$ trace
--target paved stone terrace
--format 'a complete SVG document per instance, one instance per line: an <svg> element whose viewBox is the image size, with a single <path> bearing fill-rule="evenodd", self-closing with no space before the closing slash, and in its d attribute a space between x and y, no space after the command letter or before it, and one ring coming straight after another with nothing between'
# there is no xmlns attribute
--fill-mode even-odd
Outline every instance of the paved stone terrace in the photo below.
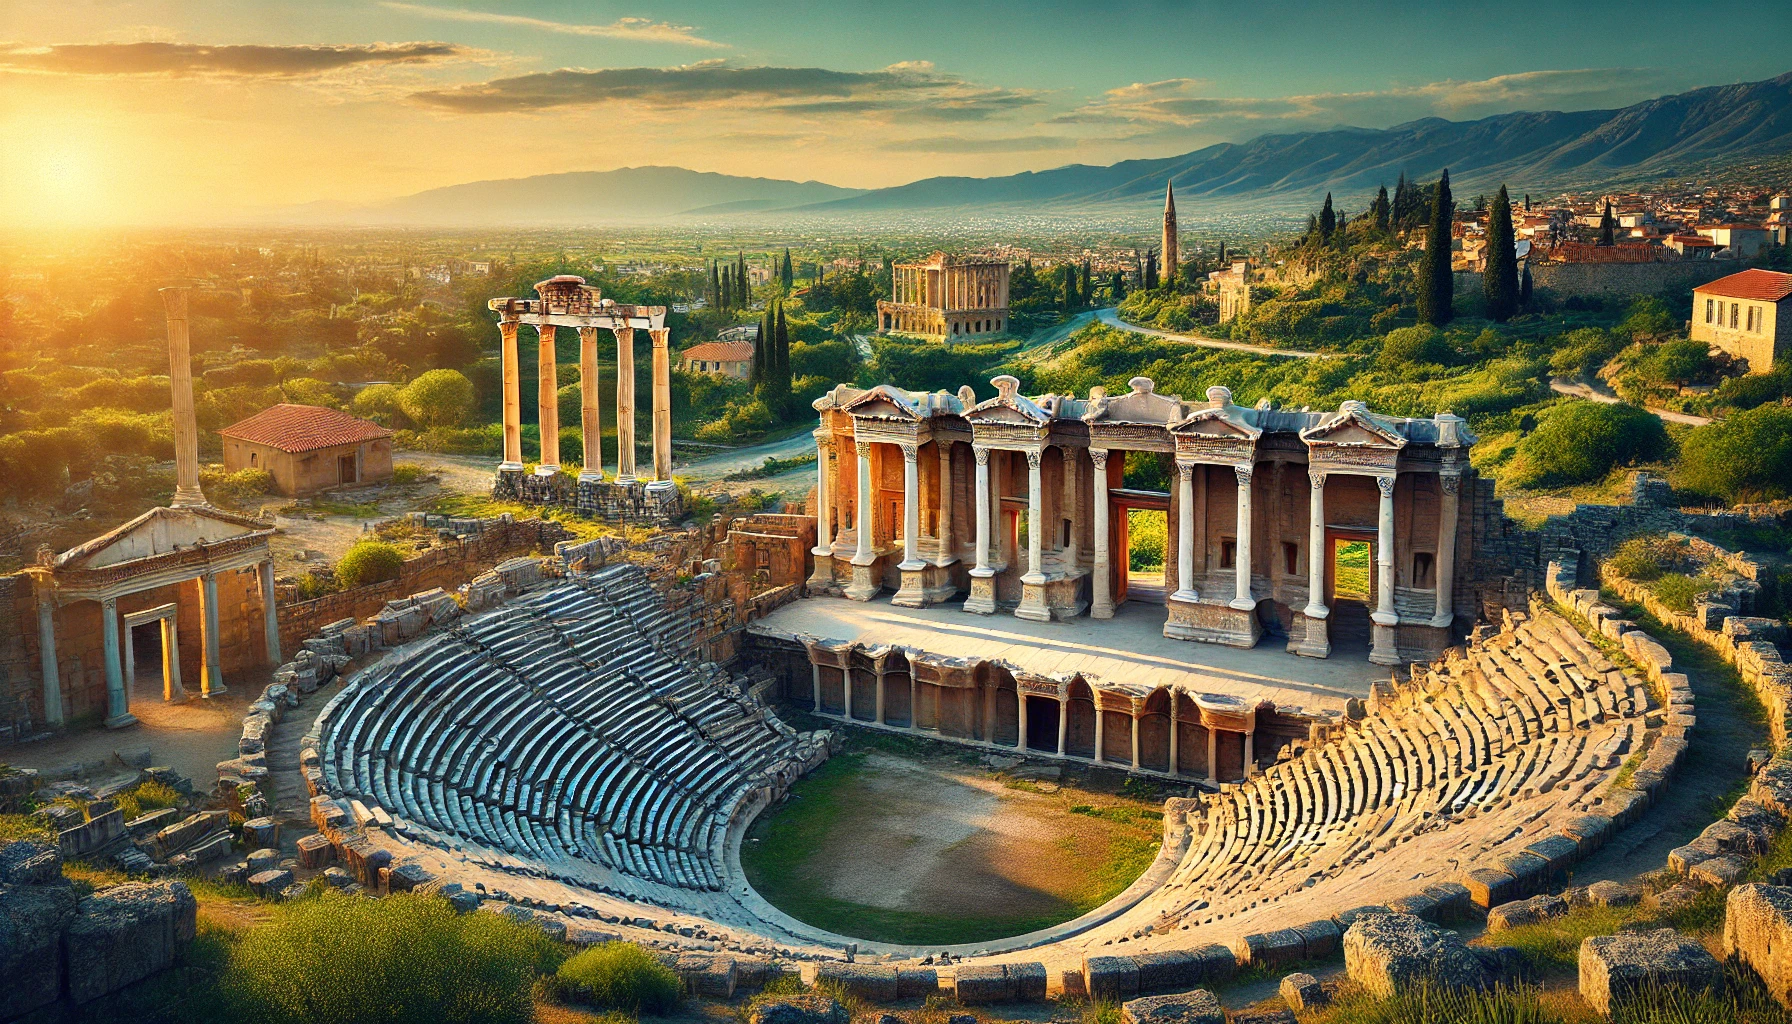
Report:
<svg viewBox="0 0 1792 1024"><path fill-rule="evenodd" d="M1028 673L1061 678L1080 673L1086 681L1144 687L1173 686L1191 692L1221 694L1300 707L1310 713L1342 709L1349 698L1367 698L1372 682L1388 680L1388 669L1367 663L1366 653L1340 653L1326 660L1290 655L1272 638L1249 650L1163 637L1164 610L1161 606L1124 602L1110 621L1081 618L1066 622L1035 622L1004 614L986 616L964 613L956 604L918 609L820 596L792 603L749 625L749 632L788 640L803 632L815 637L905 647L940 655L1004 661Z"/></svg>

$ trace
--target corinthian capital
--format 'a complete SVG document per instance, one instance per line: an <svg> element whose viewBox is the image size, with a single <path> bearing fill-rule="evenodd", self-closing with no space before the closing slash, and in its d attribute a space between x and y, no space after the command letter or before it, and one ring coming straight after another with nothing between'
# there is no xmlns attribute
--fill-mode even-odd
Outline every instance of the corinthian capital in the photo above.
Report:
<svg viewBox="0 0 1792 1024"><path fill-rule="evenodd" d="M855 447L857 454L860 459L869 459L872 451L872 442L861 440L855 440Z"/></svg>
<svg viewBox="0 0 1792 1024"><path fill-rule="evenodd" d="M1395 487L1396 477L1392 475L1378 475L1376 478L1376 484L1380 493L1383 498L1391 498L1394 492Z"/></svg>

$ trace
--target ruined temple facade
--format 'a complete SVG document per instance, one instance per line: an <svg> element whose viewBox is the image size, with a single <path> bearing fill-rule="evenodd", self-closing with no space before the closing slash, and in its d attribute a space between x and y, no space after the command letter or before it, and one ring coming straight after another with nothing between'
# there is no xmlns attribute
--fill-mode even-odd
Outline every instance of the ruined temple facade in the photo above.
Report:
<svg viewBox="0 0 1792 1024"><path fill-rule="evenodd" d="M920 334L947 340L999 333L1007 329L1010 266L1004 261L961 260L938 251L922 263L898 263L893 266L892 299L878 301L878 331Z"/></svg>
<svg viewBox="0 0 1792 1024"><path fill-rule="evenodd" d="M1036 621L1111 617L1122 600L1163 604L1165 636L1252 648L1269 632L1283 637L1290 653L1327 658L1335 638L1368 639L1368 660L1389 665L1435 657L1452 642L1461 585L1455 567L1471 533L1459 500L1474 438L1462 418L1446 413L1425 419L1385 417L1349 401L1333 412L1239 407L1225 388L1210 388L1203 403L1156 393L1150 378L1133 378L1128 394L1025 397L1013 377L1001 376L995 397L979 403L968 386L955 395L841 385L818 401L817 545L810 589L868 602L890 590L893 604L915 607L958 601L970 614L1009 614ZM1168 543L1161 586L1131 586L1127 512L1135 509L1165 512ZM1126 487L1128 454L1139 460L1159 459L1171 482L1167 493Z"/></svg>

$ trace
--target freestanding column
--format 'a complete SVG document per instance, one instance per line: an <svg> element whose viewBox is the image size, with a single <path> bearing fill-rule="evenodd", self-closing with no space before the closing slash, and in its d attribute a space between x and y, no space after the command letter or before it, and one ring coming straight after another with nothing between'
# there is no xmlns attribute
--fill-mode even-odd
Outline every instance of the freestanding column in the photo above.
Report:
<svg viewBox="0 0 1792 1024"><path fill-rule="evenodd" d="M1198 598L1192 584L1194 573L1194 504L1192 479L1194 463L1177 460L1175 464L1178 476L1178 569L1177 590L1170 596L1175 600L1193 602Z"/></svg>
<svg viewBox="0 0 1792 1024"><path fill-rule="evenodd" d="M258 574L264 607L264 633L267 664L271 666L279 665L282 661L276 599L273 562L271 558L258 565Z"/></svg>
<svg viewBox="0 0 1792 1024"><path fill-rule="evenodd" d="M1394 606L1394 520L1393 495L1396 478L1392 475L1376 476L1376 483L1380 493L1377 552L1377 609L1373 616L1374 623L1390 626L1398 624Z"/></svg>
<svg viewBox="0 0 1792 1024"><path fill-rule="evenodd" d="M54 598L44 590L40 590L37 596L38 625L45 719L47 725L60 726L64 720L59 670L56 651L54 608ZM46 585L40 577L40 587Z"/></svg>
<svg viewBox="0 0 1792 1024"><path fill-rule="evenodd" d="M814 714L820 714L822 710L821 695L821 689L822 683L821 678L820 665L812 661L812 705Z"/></svg>
<svg viewBox="0 0 1792 1024"><path fill-rule="evenodd" d="M858 460L857 485L857 500L854 516L857 532L857 549L851 562L855 565L869 565L873 562L872 547L872 526L874 515L870 469L871 441L854 441Z"/></svg>
<svg viewBox="0 0 1792 1024"><path fill-rule="evenodd" d="M1169 740L1169 749L1168 772L1172 775L1179 775L1179 726L1177 716L1177 698L1176 691L1172 689L1170 693Z"/></svg>
<svg viewBox="0 0 1792 1024"><path fill-rule="evenodd" d="M176 617L171 615L160 620L159 626L161 635L165 701L172 702L184 701L186 697L181 675L178 648L178 627Z"/></svg>
<svg viewBox="0 0 1792 1024"><path fill-rule="evenodd" d="M1141 764L1140 757L1140 740L1138 724L1138 713L1136 708L1131 717L1131 766L1134 771L1138 770Z"/></svg>
<svg viewBox="0 0 1792 1024"><path fill-rule="evenodd" d="M1108 453L1106 449L1091 448L1089 452L1094 469L1093 484L1093 514L1094 554L1093 558L1091 616L1102 619L1111 618L1114 612L1109 531L1109 507L1107 467Z"/></svg>
<svg viewBox="0 0 1792 1024"><path fill-rule="evenodd" d="M1440 474L1440 507L1435 574L1436 598L1435 612L1431 625L1445 629L1453 624L1453 589L1455 550L1459 510L1460 475L1451 473Z"/></svg>
<svg viewBox="0 0 1792 1024"><path fill-rule="evenodd" d="M948 440L940 440L935 442L939 457L939 513L936 532L938 544L935 561L936 565L943 567L951 564L957 560L955 547L953 543L952 500L952 464L951 460L952 442Z"/></svg>
<svg viewBox="0 0 1792 1024"><path fill-rule="evenodd" d="M227 692L221 676L221 663L219 614L216 575L209 572L201 577L203 621L202 628L204 653L201 679L202 697L209 699Z"/></svg>
<svg viewBox="0 0 1792 1024"><path fill-rule="evenodd" d="M1042 520L1043 516L1041 471L1040 467L1041 453L1038 449L1025 452L1029 469L1028 570L1022 579L1023 583L1044 583L1042 547Z"/></svg>
<svg viewBox="0 0 1792 1024"><path fill-rule="evenodd" d="M500 323L501 343L503 457L499 471L523 471L520 425L520 378L517 337L519 321L503 319Z"/></svg>
<svg viewBox="0 0 1792 1024"><path fill-rule="evenodd" d="M671 439L671 403L669 369L669 329L651 329L653 388L653 451L655 479L659 481L671 481L673 477Z"/></svg>
<svg viewBox="0 0 1792 1024"><path fill-rule="evenodd" d="M973 450L976 468L975 475L976 537L976 564L972 571L973 576L993 576L993 571L990 567L991 502L990 498L989 449L974 445Z"/></svg>
<svg viewBox="0 0 1792 1024"><path fill-rule="evenodd" d="M199 483L198 452L198 437L192 389L188 313L188 293L185 287L166 287L159 290L165 307L170 360L170 381L176 461L176 489L170 504L175 507L203 505L207 504Z"/></svg>
<svg viewBox="0 0 1792 1024"><path fill-rule="evenodd" d="M1017 749L1024 751L1027 747L1027 717L1026 704L1027 696L1017 688L1016 692L1017 702Z"/></svg>
<svg viewBox="0 0 1792 1024"><path fill-rule="evenodd" d="M899 568L906 571L920 570L926 565L918 556L919 508L918 479L918 446L904 443L901 447L904 461L904 498L903 539L904 557Z"/></svg>
<svg viewBox="0 0 1792 1024"><path fill-rule="evenodd" d="M601 437L601 396L596 344L598 329L594 327L580 327L578 331L580 340L581 434L583 444L582 457L582 472L595 474L595 479L601 479L603 468Z"/></svg>
<svg viewBox="0 0 1792 1024"><path fill-rule="evenodd" d="M824 431L816 431L817 449L817 542L811 553L820 556L830 555L832 550L833 531L829 473L829 462L831 447L830 436Z"/></svg>
<svg viewBox="0 0 1792 1024"><path fill-rule="evenodd" d="M1255 603L1251 593L1252 499L1252 466L1235 466L1237 484L1237 534L1235 550L1236 594L1230 605L1235 609L1244 610L1254 609Z"/></svg>
<svg viewBox="0 0 1792 1024"><path fill-rule="evenodd" d="M121 656L118 614L115 599L108 597L101 600L104 666L108 695L108 716L105 721L107 728L120 728L133 724L137 721L128 709L128 695L125 686Z"/></svg>
<svg viewBox="0 0 1792 1024"><path fill-rule="evenodd" d="M1324 494L1326 473L1318 471L1309 471L1310 491L1308 555L1309 597L1303 613L1310 618L1324 619L1329 611L1324 602L1325 570L1329 555L1326 549L1325 509Z"/></svg>
<svg viewBox="0 0 1792 1024"><path fill-rule="evenodd" d="M1209 725L1207 729L1208 748L1207 753L1207 781L1212 782L1217 782L1217 730Z"/></svg>
<svg viewBox="0 0 1792 1024"><path fill-rule="evenodd" d="M635 376L633 362L633 327L613 328L617 346L617 390L616 409L618 440L618 469L617 482L623 484L636 482L635 456Z"/></svg>
<svg viewBox="0 0 1792 1024"><path fill-rule="evenodd" d="M1100 691L1092 690L1093 701L1095 716L1094 762L1099 763L1104 763L1104 724L1105 714L1100 697Z"/></svg>
<svg viewBox="0 0 1792 1024"><path fill-rule="evenodd" d="M1255 756L1254 749L1254 729L1244 732L1242 777L1247 779L1251 776L1254 765Z"/></svg>
<svg viewBox="0 0 1792 1024"><path fill-rule="evenodd" d="M556 327L544 321L535 325L539 337L538 384L538 406L541 453L536 472L543 477L558 474L560 461L559 448L558 384L555 345Z"/></svg>

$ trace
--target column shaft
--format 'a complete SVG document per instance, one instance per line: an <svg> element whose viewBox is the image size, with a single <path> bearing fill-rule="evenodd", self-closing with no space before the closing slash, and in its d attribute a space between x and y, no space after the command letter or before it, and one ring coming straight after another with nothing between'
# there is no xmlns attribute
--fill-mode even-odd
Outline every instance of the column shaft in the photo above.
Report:
<svg viewBox="0 0 1792 1024"><path fill-rule="evenodd" d="M1440 474L1440 508L1434 580L1436 591L1435 613L1431 625L1435 627L1450 627L1453 622L1453 590L1461 476L1454 474Z"/></svg>
<svg viewBox="0 0 1792 1024"><path fill-rule="evenodd" d="M556 327L544 321L535 325L538 333L538 409L540 440L540 456L536 473L550 477L559 471L559 428L557 362L555 349Z"/></svg>
<svg viewBox="0 0 1792 1024"><path fill-rule="evenodd" d="M1136 710L1131 717L1131 767L1136 772L1141 766L1140 749L1139 716Z"/></svg>
<svg viewBox="0 0 1792 1024"><path fill-rule="evenodd" d="M186 696L182 680L178 650L178 627L176 617L170 616L161 620L160 627L162 646L162 663L164 679L164 696L166 701L172 702L183 701Z"/></svg>
<svg viewBox="0 0 1792 1024"><path fill-rule="evenodd" d="M975 508L976 562L973 573L984 576L993 575L990 565L991 503L990 496L989 449L981 447L973 447L975 462Z"/></svg>
<svg viewBox="0 0 1792 1024"><path fill-rule="evenodd" d="M520 427L520 378L517 334L520 322L513 320L500 321L501 346L503 459L499 467L500 471L519 471L523 469Z"/></svg>
<svg viewBox="0 0 1792 1024"><path fill-rule="evenodd" d="M1060 698L1060 712L1058 726L1056 754L1060 757L1066 755L1066 748L1068 721L1068 714L1070 703L1067 697Z"/></svg>
<svg viewBox="0 0 1792 1024"><path fill-rule="evenodd" d="M1039 583L1044 582L1042 540L1043 498L1040 462L1041 451L1027 451L1026 456L1029 468L1028 570L1022 582Z"/></svg>
<svg viewBox="0 0 1792 1024"><path fill-rule="evenodd" d="M582 447L582 472L596 474L595 479L601 479L603 471L600 380L596 344L598 329L594 327L579 327L580 342L581 427Z"/></svg>
<svg viewBox="0 0 1792 1024"><path fill-rule="evenodd" d="M1309 597L1304 614L1314 618L1322 618L1329 612L1324 602L1325 575L1330 553L1326 550L1325 511L1324 493L1326 474L1318 471L1310 471L1309 535L1307 548Z"/></svg>
<svg viewBox="0 0 1792 1024"><path fill-rule="evenodd" d="M656 481L669 481L673 480L672 453L671 399L669 371L669 329L650 330L652 349L652 417L654 472Z"/></svg>
<svg viewBox="0 0 1792 1024"><path fill-rule="evenodd" d="M1193 475L1195 464L1178 460L1175 465L1178 476L1178 566L1176 591L1171 595L1173 599L1193 602L1198 595L1192 585L1194 576L1194 550L1195 544Z"/></svg>
<svg viewBox="0 0 1792 1024"><path fill-rule="evenodd" d="M814 713L820 714L822 710L822 699L821 694L822 682L820 665L812 661L812 705Z"/></svg>
<svg viewBox="0 0 1792 1024"><path fill-rule="evenodd" d="M1093 529L1093 551L1091 616L1097 618L1111 618L1114 613L1112 572L1109 530L1109 501L1107 463L1109 452L1105 449L1091 448L1090 453L1093 469L1092 497Z"/></svg>
<svg viewBox="0 0 1792 1024"><path fill-rule="evenodd" d="M1208 725L1207 730L1208 745L1207 750L1207 779L1211 782L1217 782L1217 730Z"/></svg>
<svg viewBox="0 0 1792 1024"><path fill-rule="evenodd" d="M199 483L198 436L192 387L188 316L188 290L183 287L160 288L165 307L170 360L170 380L177 477L175 493L170 504L175 507L207 504Z"/></svg>
<svg viewBox="0 0 1792 1024"><path fill-rule="evenodd" d="M60 676L56 649L54 599L48 592L40 591L37 596L38 631L43 692L45 724L58 727L64 723L63 703L60 685ZM40 586L48 586L40 579Z"/></svg>
<svg viewBox="0 0 1792 1024"><path fill-rule="evenodd" d="M215 574L207 573L201 579L203 622L202 621L203 658L201 688L203 697L208 698L227 692L222 678L221 669L220 631L217 582Z"/></svg>
<svg viewBox="0 0 1792 1024"><path fill-rule="evenodd" d="M817 501L815 510L817 523L817 541L812 553L819 556L831 554L833 534L829 472L830 440L826 433L818 431L817 442Z"/></svg>
<svg viewBox="0 0 1792 1024"><path fill-rule="evenodd" d="M881 662L876 670L874 708L874 714L875 722L880 725L885 724L886 690L887 679Z"/></svg>
<svg viewBox="0 0 1792 1024"><path fill-rule="evenodd" d="M939 459L939 508L937 524L937 537L936 564L943 567L951 564L957 560L956 546L953 540L952 489L952 455L953 443L948 440L935 441Z"/></svg>
<svg viewBox="0 0 1792 1024"><path fill-rule="evenodd" d="M264 608L264 634L266 659L269 666L279 665L282 660L276 598L273 561L270 557L258 565L258 575Z"/></svg>
<svg viewBox="0 0 1792 1024"><path fill-rule="evenodd" d="M1253 466L1234 467L1237 483L1237 536L1235 548L1236 594L1230 606L1241 611L1256 607L1251 590L1252 511L1252 472Z"/></svg>
<svg viewBox="0 0 1792 1024"><path fill-rule="evenodd" d="M1377 486L1380 493L1376 560L1377 564L1377 608L1372 618L1375 623L1392 626L1398 623L1394 608L1394 519L1393 496L1396 478L1392 475L1376 476Z"/></svg>
<svg viewBox="0 0 1792 1024"><path fill-rule="evenodd" d="M635 420L635 377L633 355L633 327L613 328L617 349L617 377L616 410L618 441L618 466L617 483L636 483Z"/></svg>
<svg viewBox="0 0 1792 1024"><path fill-rule="evenodd" d="M1027 717L1026 704L1027 697L1017 687L1016 691L1017 705L1017 749L1024 751L1027 747L1027 727L1028 721Z"/></svg>
<svg viewBox="0 0 1792 1024"><path fill-rule="evenodd" d="M873 561L872 548L873 503L871 483L871 442L857 441L855 445L858 458L857 477L857 500L854 512L854 518L857 530L857 548L852 562L856 565L869 565Z"/></svg>
<svg viewBox="0 0 1792 1024"><path fill-rule="evenodd" d="M1092 690L1093 704L1095 717L1094 762L1099 763L1104 763L1104 725L1105 713L1102 706L1098 691Z"/></svg>
<svg viewBox="0 0 1792 1024"><path fill-rule="evenodd" d="M1243 762L1242 766L1243 778L1247 779L1251 776L1255 758L1254 745L1254 729L1244 732L1243 755Z"/></svg>
<svg viewBox="0 0 1792 1024"><path fill-rule="evenodd" d="M926 565L918 557L919 512L918 447L912 444L903 444L901 448L904 466L903 560L899 567L904 570L918 570Z"/></svg>
<svg viewBox="0 0 1792 1024"><path fill-rule="evenodd" d="M1173 689L1170 693L1169 739L1169 749L1168 770L1171 775L1179 775L1179 726L1177 716L1177 695Z"/></svg>
<svg viewBox="0 0 1792 1024"><path fill-rule="evenodd" d="M132 724L135 720L128 710L128 695L125 684L120 646L120 625L115 599L105 598L101 602L104 669L107 686L108 706L107 727L117 728Z"/></svg>

